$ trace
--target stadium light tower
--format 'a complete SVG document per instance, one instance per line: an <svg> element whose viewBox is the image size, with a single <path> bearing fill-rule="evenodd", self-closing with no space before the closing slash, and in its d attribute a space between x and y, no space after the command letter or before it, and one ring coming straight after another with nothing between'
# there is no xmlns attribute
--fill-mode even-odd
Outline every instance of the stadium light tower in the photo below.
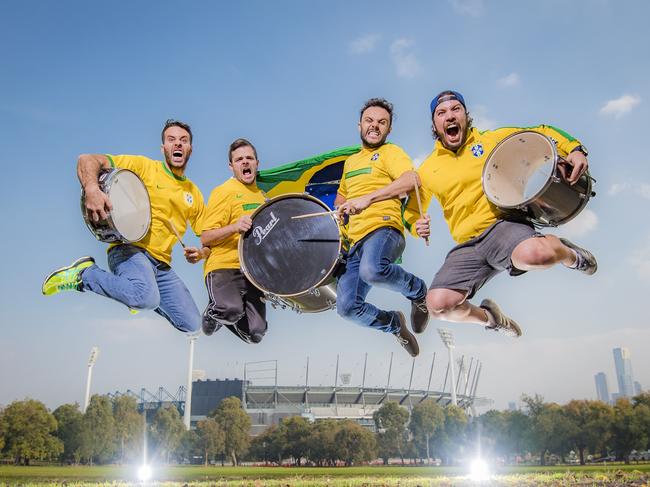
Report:
<svg viewBox="0 0 650 487"><path fill-rule="evenodd" d="M99 353L99 348L95 346L91 350L90 356L88 362L88 367L86 387L84 405L83 409L83 413L85 413L89 403L90 393L90 389L92 374L92 369L98 357Z"/></svg>
<svg viewBox="0 0 650 487"><path fill-rule="evenodd" d="M443 328L438 328L438 332L444 344L448 350L449 360L449 370L451 382L451 398L453 406L457 406L456 388L454 366L453 354L453 350L455 347L453 335L451 330Z"/></svg>
<svg viewBox="0 0 650 487"><path fill-rule="evenodd" d="M192 334L189 338L189 350L188 371L186 393L184 412L183 420L186 430L190 430L191 410L192 382L193 376L193 366L194 346L197 336Z"/></svg>

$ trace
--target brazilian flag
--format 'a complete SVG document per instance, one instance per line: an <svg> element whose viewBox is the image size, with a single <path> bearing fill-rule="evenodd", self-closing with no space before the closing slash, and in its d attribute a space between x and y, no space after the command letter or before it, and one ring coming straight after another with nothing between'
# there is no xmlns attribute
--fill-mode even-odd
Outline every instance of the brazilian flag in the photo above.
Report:
<svg viewBox="0 0 650 487"><path fill-rule="evenodd" d="M306 159L286 164L273 168L260 171L257 176L257 184L270 198L287 193L307 193L319 199L332 209L343 171L344 162L350 156L360 151L360 145L341 148Z"/></svg>

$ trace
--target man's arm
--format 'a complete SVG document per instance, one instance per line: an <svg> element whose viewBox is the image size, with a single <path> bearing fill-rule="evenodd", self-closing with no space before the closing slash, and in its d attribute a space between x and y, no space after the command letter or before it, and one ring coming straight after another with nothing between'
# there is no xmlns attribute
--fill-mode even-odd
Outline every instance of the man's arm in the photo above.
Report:
<svg viewBox="0 0 650 487"><path fill-rule="evenodd" d="M107 195L99 189L98 179L101 169L110 167L110 163L108 159L105 155L97 154L83 154L79 156L77 168L77 175L85 195L85 204L86 210L90 219L95 222L106 219L108 212L112 209L112 205Z"/></svg>
<svg viewBox="0 0 650 487"><path fill-rule="evenodd" d="M227 238L236 233L242 234L249 230L252 226L252 218L248 215L243 215L235 223L222 227L203 231L200 238L201 244L205 247L210 247Z"/></svg>
<svg viewBox="0 0 650 487"><path fill-rule="evenodd" d="M411 170L405 172L391 183L367 195L347 200L338 207L338 211L339 215L346 213L354 215L360 213L374 203L398 197L415 189L415 185L420 186L419 177L415 171Z"/></svg>

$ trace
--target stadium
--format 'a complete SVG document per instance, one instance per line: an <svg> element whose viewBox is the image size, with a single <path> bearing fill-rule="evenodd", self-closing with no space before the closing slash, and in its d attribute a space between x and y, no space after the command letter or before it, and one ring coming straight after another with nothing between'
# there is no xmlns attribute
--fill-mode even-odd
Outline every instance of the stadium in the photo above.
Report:
<svg viewBox="0 0 650 487"><path fill-rule="evenodd" d="M410 411L417 404L430 398L443 406L455 404L471 415L476 415L476 408L493 403L490 399L476 396L482 365L478 360L461 358L455 363L448 361L443 370L435 371L435 354L430 368L427 389L412 389L413 366L411 372L409 383L391 386L392 360L389 368L385 387L370 387L365 385L365 362L362 383L358 385L350 385L350 374L338 372L338 356L334 383L327 386L310 386L307 371L304 385L278 385L278 368L276 360L244 363L243 378L223 379L207 379L203 371L194 370L190 389L189 414L187 416L187 386L180 386L174 394L160 386L155 393L142 387L139 392L131 391L110 393L111 398L125 395L136 398L139 411L153 412L161 407L174 406L193 428L199 420L205 419L226 397L237 397L252 421L251 434L256 436L283 418L299 415L313 421L323 419L352 420L369 429L376 430L372 414L387 402L393 401ZM434 378L442 381L442 387L439 391L429 387Z"/></svg>

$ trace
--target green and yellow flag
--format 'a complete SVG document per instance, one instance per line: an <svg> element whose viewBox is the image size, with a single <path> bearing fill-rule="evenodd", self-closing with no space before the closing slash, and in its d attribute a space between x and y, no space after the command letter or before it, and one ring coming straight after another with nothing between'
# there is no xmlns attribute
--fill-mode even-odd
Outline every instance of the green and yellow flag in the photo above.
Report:
<svg viewBox="0 0 650 487"><path fill-rule="evenodd" d="M360 145L342 148L305 159L258 172L257 185L270 197L291 193L307 193L321 200L332 209L343 171L343 166L346 159L360 150Z"/></svg>

